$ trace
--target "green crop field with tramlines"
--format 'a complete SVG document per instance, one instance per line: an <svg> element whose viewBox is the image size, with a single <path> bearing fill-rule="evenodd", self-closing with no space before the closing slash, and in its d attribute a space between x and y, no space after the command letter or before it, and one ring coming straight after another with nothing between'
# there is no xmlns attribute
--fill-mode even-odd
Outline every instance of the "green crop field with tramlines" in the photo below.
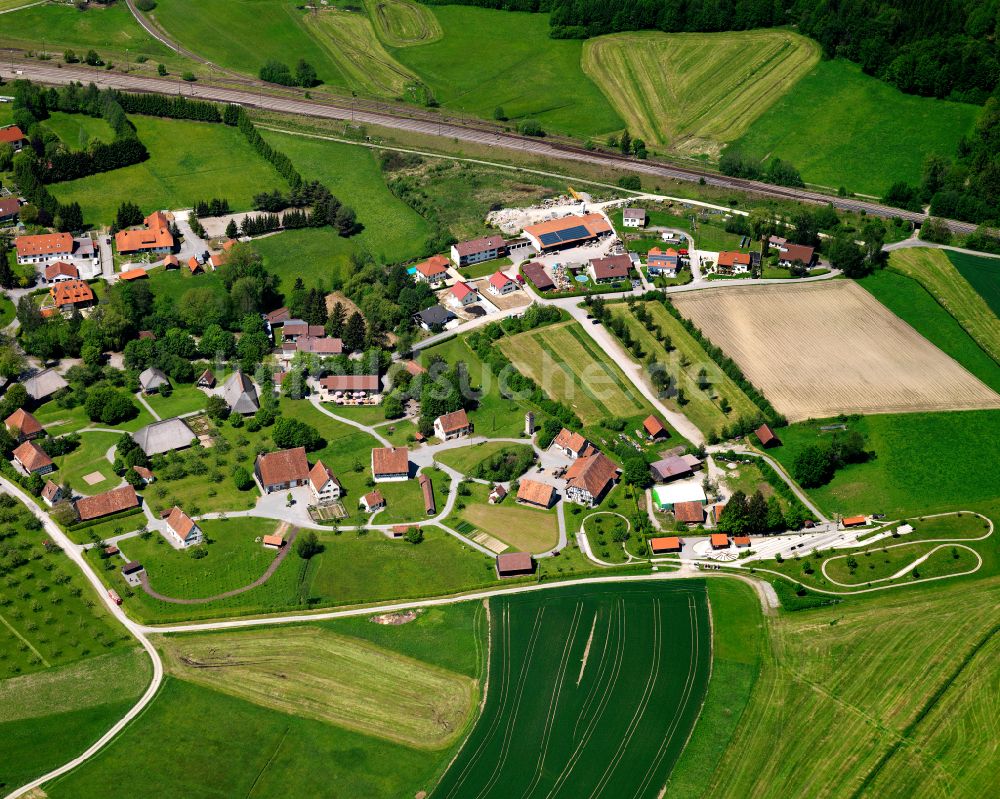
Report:
<svg viewBox="0 0 1000 799"><path fill-rule="evenodd" d="M578 414L583 422L588 425L612 416L627 417L650 411L650 406L617 366L576 323L566 322L504 338L500 344L505 354L521 372L530 377L553 399L565 402Z"/></svg>
<svg viewBox="0 0 1000 799"><path fill-rule="evenodd" d="M555 592L520 594L491 600L491 650L487 701L481 718L432 796L436 799L464 797L655 797L660 794L699 714L710 671L711 641L705 585L699 581L680 584L638 584L610 586L579 586Z"/></svg>

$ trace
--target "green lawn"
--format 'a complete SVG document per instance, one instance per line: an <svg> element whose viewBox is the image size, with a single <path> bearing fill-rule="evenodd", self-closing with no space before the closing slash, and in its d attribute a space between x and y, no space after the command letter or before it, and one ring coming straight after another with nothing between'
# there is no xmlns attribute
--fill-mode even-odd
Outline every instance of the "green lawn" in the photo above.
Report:
<svg viewBox="0 0 1000 799"><path fill-rule="evenodd" d="M197 559L192 556L193 549L176 551L162 535L155 533L144 539L140 537L125 540L119 545L129 560L139 561L146 567L152 588L167 596L179 598L206 598L251 583L261 575L276 557L275 551L256 543L255 539L275 532L279 522L265 519L235 517L228 520L206 520L199 523L207 540L205 547L207 556Z"/></svg>
<svg viewBox="0 0 1000 799"><path fill-rule="evenodd" d="M679 799L700 799L705 787L705 776L715 770L750 700L750 695L760 673L767 637L756 596L748 585L728 580L707 580L707 587L712 617L713 633L712 675L698 722L667 783L669 796Z"/></svg>
<svg viewBox="0 0 1000 799"><path fill-rule="evenodd" d="M422 351L420 362L427 363L432 355L438 355L451 364L461 361L465 362L474 388L482 389L484 393L479 399L477 407L468 414L477 434L489 437L519 437L524 429L524 414L526 410L534 410L536 417L536 425L541 424L546 415L528 403L506 399L501 396L498 381L466 343L464 337L459 336Z"/></svg>
<svg viewBox="0 0 1000 799"><path fill-rule="evenodd" d="M220 297L228 295L219 276L216 272L191 274L189 269L185 268L166 270L157 267L149 272L149 287L157 298L165 298L176 306L181 306L184 295L188 290L195 288L210 288ZM264 241L274 241L274 237L262 240Z"/></svg>
<svg viewBox="0 0 1000 799"><path fill-rule="evenodd" d="M60 59L65 48L78 48L77 55L82 56L89 47L95 48L106 60L124 62L125 56L124 49L129 47L132 58L141 53L161 59L170 54L170 50L147 34L133 18L126 4L116 3L111 5L90 5L85 12L81 12L71 5L55 4L37 5L3 16L3 24L0 28L0 40L38 51L44 49L53 55L53 60Z"/></svg>
<svg viewBox="0 0 1000 799"><path fill-rule="evenodd" d="M468 476L474 476L475 469L480 463L507 448L517 447L522 445L514 445L504 442L486 442L455 449L442 451L436 456L436 460Z"/></svg>
<svg viewBox="0 0 1000 799"><path fill-rule="evenodd" d="M942 350L960 363L969 371L995 390L1000 392L1000 364L993 360L942 306L918 283L913 279L889 270L880 270L858 282L884 305Z"/></svg>
<svg viewBox="0 0 1000 799"><path fill-rule="evenodd" d="M861 431L867 438L867 448L877 453L874 460L840 469L829 484L808 491L823 511L847 515L882 512L894 517L941 510L970 508L978 502L995 499L1000 481L1000 463L991 444L1000 434L1000 411L968 411L947 413L921 413L876 415L849 420L847 429ZM795 423L781 431L783 446L769 451L790 471L798 452L811 443L828 440L831 434L819 431L819 425L837 420Z"/></svg>
<svg viewBox="0 0 1000 799"><path fill-rule="evenodd" d="M118 720L148 685L152 670L148 655L140 648L119 647L107 653L36 673L0 680L0 732L7 742L7 752L0 763L0 788L11 789L67 761L80 753Z"/></svg>
<svg viewBox="0 0 1000 799"><path fill-rule="evenodd" d="M341 237L332 228L310 228L287 231L256 240L252 246L263 256L267 270L279 278L279 289L287 298L297 278L301 277L306 285L330 289L335 281L343 281L351 274L352 266L351 256L355 251L354 240Z"/></svg>
<svg viewBox="0 0 1000 799"><path fill-rule="evenodd" d="M423 493L416 478L402 482L390 482L380 483L376 486L386 499L387 507L375 516L374 523L383 524L415 522L425 520L428 516L425 511ZM446 474L436 469L431 468L422 470L431 480L436 503L442 508L448 494L450 479Z"/></svg>
<svg viewBox="0 0 1000 799"><path fill-rule="evenodd" d="M118 434L95 432L86 432L81 434L81 439L78 447L68 454L53 459L57 466L57 472L52 476L60 485L68 482L74 490L87 495L97 494L115 487L120 483L120 478L112 471L112 463L105 458L109 448L115 445L119 438ZM84 476L98 471L104 477L103 481L91 484L84 481Z"/></svg>
<svg viewBox="0 0 1000 799"><path fill-rule="evenodd" d="M440 761L451 753L421 751L356 733L329 724L282 713L168 676L154 703L137 720L87 764L45 786L51 799L123 799L138 795L214 799L221 796L252 796L258 799L331 795L347 785L352 799L379 799L390 796L413 796L420 788L428 788ZM166 741L197 741L182 758L162 743Z"/></svg>
<svg viewBox="0 0 1000 799"><path fill-rule="evenodd" d="M486 631L484 606L478 602L464 602L458 604L421 609L413 621L400 625L374 624L369 617L352 617L317 623L322 627L337 633L367 640L377 645L391 649L412 658L476 678L483 672L482 645Z"/></svg>
<svg viewBox="0 0 1000 799"><path fill-rule="evenodd" d="M310 33L305 24L305 11L291 0L202 0L195 4L182 0L161 0L149 16L161 25L170 36L199 55L206 57L223 67L257 76L260 68L268 60L280 61L293 68L298 58L303 58L314 66L321 81L343 86L341 71L320 43Z"/></svg>
<svg viewBox="0 0 1000 799"><path fill-rule="evenodd" d="M145 398L148 403L162 419L166 419L204 409L207 399L206 393L192 384L184 384L172 383L173 390L168 398L155 394Z"/></svg>
<svg viewBox="0 0 1000 799"><path fill-rule="evenodd" d="M14 304L4 293L0 297L0 328L6 327L14 318L16 311Z"/></svg>
<svg viewBox="0 0 1000 799"><path fill-rule="evenodd" d="M389 191L373 151L367 148L299 136L262 131L262 135L274 146L289 156L299 171L310 179L319 179L344 203L353 207L365 229L350 241L374 254L391 262L403 261L420 255L432 228L423 218ZM288 258L286 264L291 273L299 275L304 264Z"/></svg>
<svg viewBox="0 0 1000 799"><path fill-rule="evenodd" d="M306 584L307 596L315 599L319 606L367 603L393 599L408 599L467 591L496 582L493 560L467 547L437 528L429 527L424 530L425 540L416 546L403 540L388 540L382 533L372 532L360 537L354 532L322 534L325 551L310 562Z"/></svg>
<svg viewBox="0 0 1000 799"><path fill-rule="evenodd" d="M844 186L850 191L882 196L893 182L901 180L918 185L923 161L929 152L952 157L961 138L970 133L980 109L976 106L904 94L890 85L862 73L859 66L843 60L821 61L751 125L750 129L736 144L745 152L762 157L780 157L796 165L805 181L833 188Z"/></svg>
<svg viewBox="0 0 1000 799"><path fill-rule="evenodd" d="M990 258L980 257L958 252L946 251L947 257L962 276L970 283L996 315L1000 317L1000 258Z"/></svg>
<svg viewBox="0 0 1000 799"><path fill-rule="evenodd" d="M647 227L668 227L686 232L694 238L696 248L711 251L731 250L748 252L749 248L739 248L743 236L725 231L722 215L717 214L703 213L685 209L678 205L668 204L668 211L660 208L647 209ZM666 246L659 238L651 236L628 242L629 249L645 255L651 247L657 246L662 248ZM627 235L635 233L642 235L642 230L625 229L622 222L623 210L619 207L609 215L616 230ZM688 246L684 243L674 247L681 248Z"/></svg>
<svg viewBox="0 0 1000 799"><path fill-rule="evenodd" d="M893 546L875 546L845 557L826 560L826 572L830 578L841 583L861 587L872 581L883 581L879 584L905 583L915 580L965 572L974 567L977 562L975 556L966 549L951 545L942 548L937 544L917 542ZM887 579L904 571L904 575L893 580ZM918 560L924 557L928 558L917 565Z"/></svg>
<svg viewBox="0 0 1000 799"><path fill-rule="evenodd" d="M621 129L624 123L593 81L584 74L581 66L582 42L578 40L554 40L549 38L548 15L454 6L436 6L431 9L445 31L443 38L433 43L390 50L398 60L417 74L430 88L443 107L490 118L499 105L510 119L537 118L546 129L581 136L597 136Z"/></svg>
<svg viewBox="0 0 1000 799"><path fill-rule="evenodd" d="M109 125L102 117L92 117L82 114L71 114L60 112L52 112L49 117L44 121L43 126L57 135L68 148L75 150L84 150L91 141L106 142L112 141L113 133Z"/></svg>
<svg viewBox="0 0 1000 799"><path fill-rule="evenodd" d="M454 530L457 523L464 521L481 531L509 545L512 551L543 553L553 550L558 544L558 521L555 509L544 510L516 504L512 495L498 505L491 505L487 502L491 487L477 483L469 486L472 495L458 498L463 508L458 507L448 523ZM467 537L476 533L466 533Z"/></svg>
<svg viewBox="0 0 1000 799"><path fill-rule="evenodd" d="M112 222L122 198L127 198L148 213L154 210L188 208L197 200L218 197L228 199L233 211L250 209L253 194L278 188L287 191L286 183L271 166L254 152L238 130L221 124L132 116L138 135L149 151L150 159L140 164L55 185L52 190L61 202L80 202L86 220L92 224Z"/></svg>

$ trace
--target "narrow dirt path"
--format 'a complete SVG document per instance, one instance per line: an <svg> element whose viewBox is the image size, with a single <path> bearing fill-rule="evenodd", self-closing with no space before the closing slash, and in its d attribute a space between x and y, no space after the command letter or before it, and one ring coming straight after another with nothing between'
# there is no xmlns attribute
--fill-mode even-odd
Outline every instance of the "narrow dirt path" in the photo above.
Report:
<svg viewBox="0 0 1000 799"><path fill-rule="evenodd" d="M296 527L291 533L285 545L262 575L253 582L245 586L227 591L213 596L201 598L177 598L164 595L158 592L150 586L148 574L144 571L140 578L142 589L149 595L159 600L173 604L191 605L203 604L241 594L266 583L289 554L299 531Z"/></svg>

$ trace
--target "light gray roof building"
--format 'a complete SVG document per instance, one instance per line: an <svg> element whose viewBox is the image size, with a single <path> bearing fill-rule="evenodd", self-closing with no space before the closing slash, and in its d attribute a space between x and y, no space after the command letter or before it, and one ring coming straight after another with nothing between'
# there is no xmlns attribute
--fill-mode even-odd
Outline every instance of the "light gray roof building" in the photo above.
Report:
<svg viewBox="0 0 1000 799"><path fill-rule="evenodd" d="M197 437L183 419L173 418L149 424L132 434L132 438L149 457L154 455L187 447L194 443Z"/></svg>
<svg viewBox="0 0 1000 799"><path fill-rule="evenodd" d="M36 401L45 399L61 389L68 387L68 382L59 374L52 369L45 369L23 382L29 397Z"/></svg>
<svg viewBox="0 0 1000 799"><path fill-rule="evenodd" d="M226 379L222 389L222 397L226 402L231 412L242 414L254 414L259 408L259 402L257 392L251 380L242 371L237 370Z"/></svg>
<svg viewBox="0 0 1000 799"><path fill-rule="evenodd" d="M145 393L150 393L164 386L169 386L169 380L163 371L155 367L149 367L140 373L139 378L140 386Z"/></svg>

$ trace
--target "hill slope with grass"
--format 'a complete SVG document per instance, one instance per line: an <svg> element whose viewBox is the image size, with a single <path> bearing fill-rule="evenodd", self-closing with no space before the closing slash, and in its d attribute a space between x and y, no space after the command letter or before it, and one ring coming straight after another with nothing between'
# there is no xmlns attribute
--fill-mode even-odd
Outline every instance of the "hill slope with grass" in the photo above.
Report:
<svg viewBox="0 0 1000 799"><path fill-rule="evenodd" d="M821 61L763 114L736 143L743 152L763 159L777 156L795 165L806 182L882 197L891 184L899 180L919 185L924 158L931 152L951 157L963 136L971 132L980 108L973 105L907 95L887 84L862 73L859 66L842 60Z"/></svg>
<svg viewBox="0 0 1000 799"><path fill-rule="evenodd" d="M585 41L581 60L585 72L597 83L634 134L650 144L670 145L674 149L689 153L717 153L722 144L740 137L749 126L818 62L821 51L816 43L788 31L764 30L743 32L698 34L692 33L668 34L656 32L619 33Z"/></svg>

